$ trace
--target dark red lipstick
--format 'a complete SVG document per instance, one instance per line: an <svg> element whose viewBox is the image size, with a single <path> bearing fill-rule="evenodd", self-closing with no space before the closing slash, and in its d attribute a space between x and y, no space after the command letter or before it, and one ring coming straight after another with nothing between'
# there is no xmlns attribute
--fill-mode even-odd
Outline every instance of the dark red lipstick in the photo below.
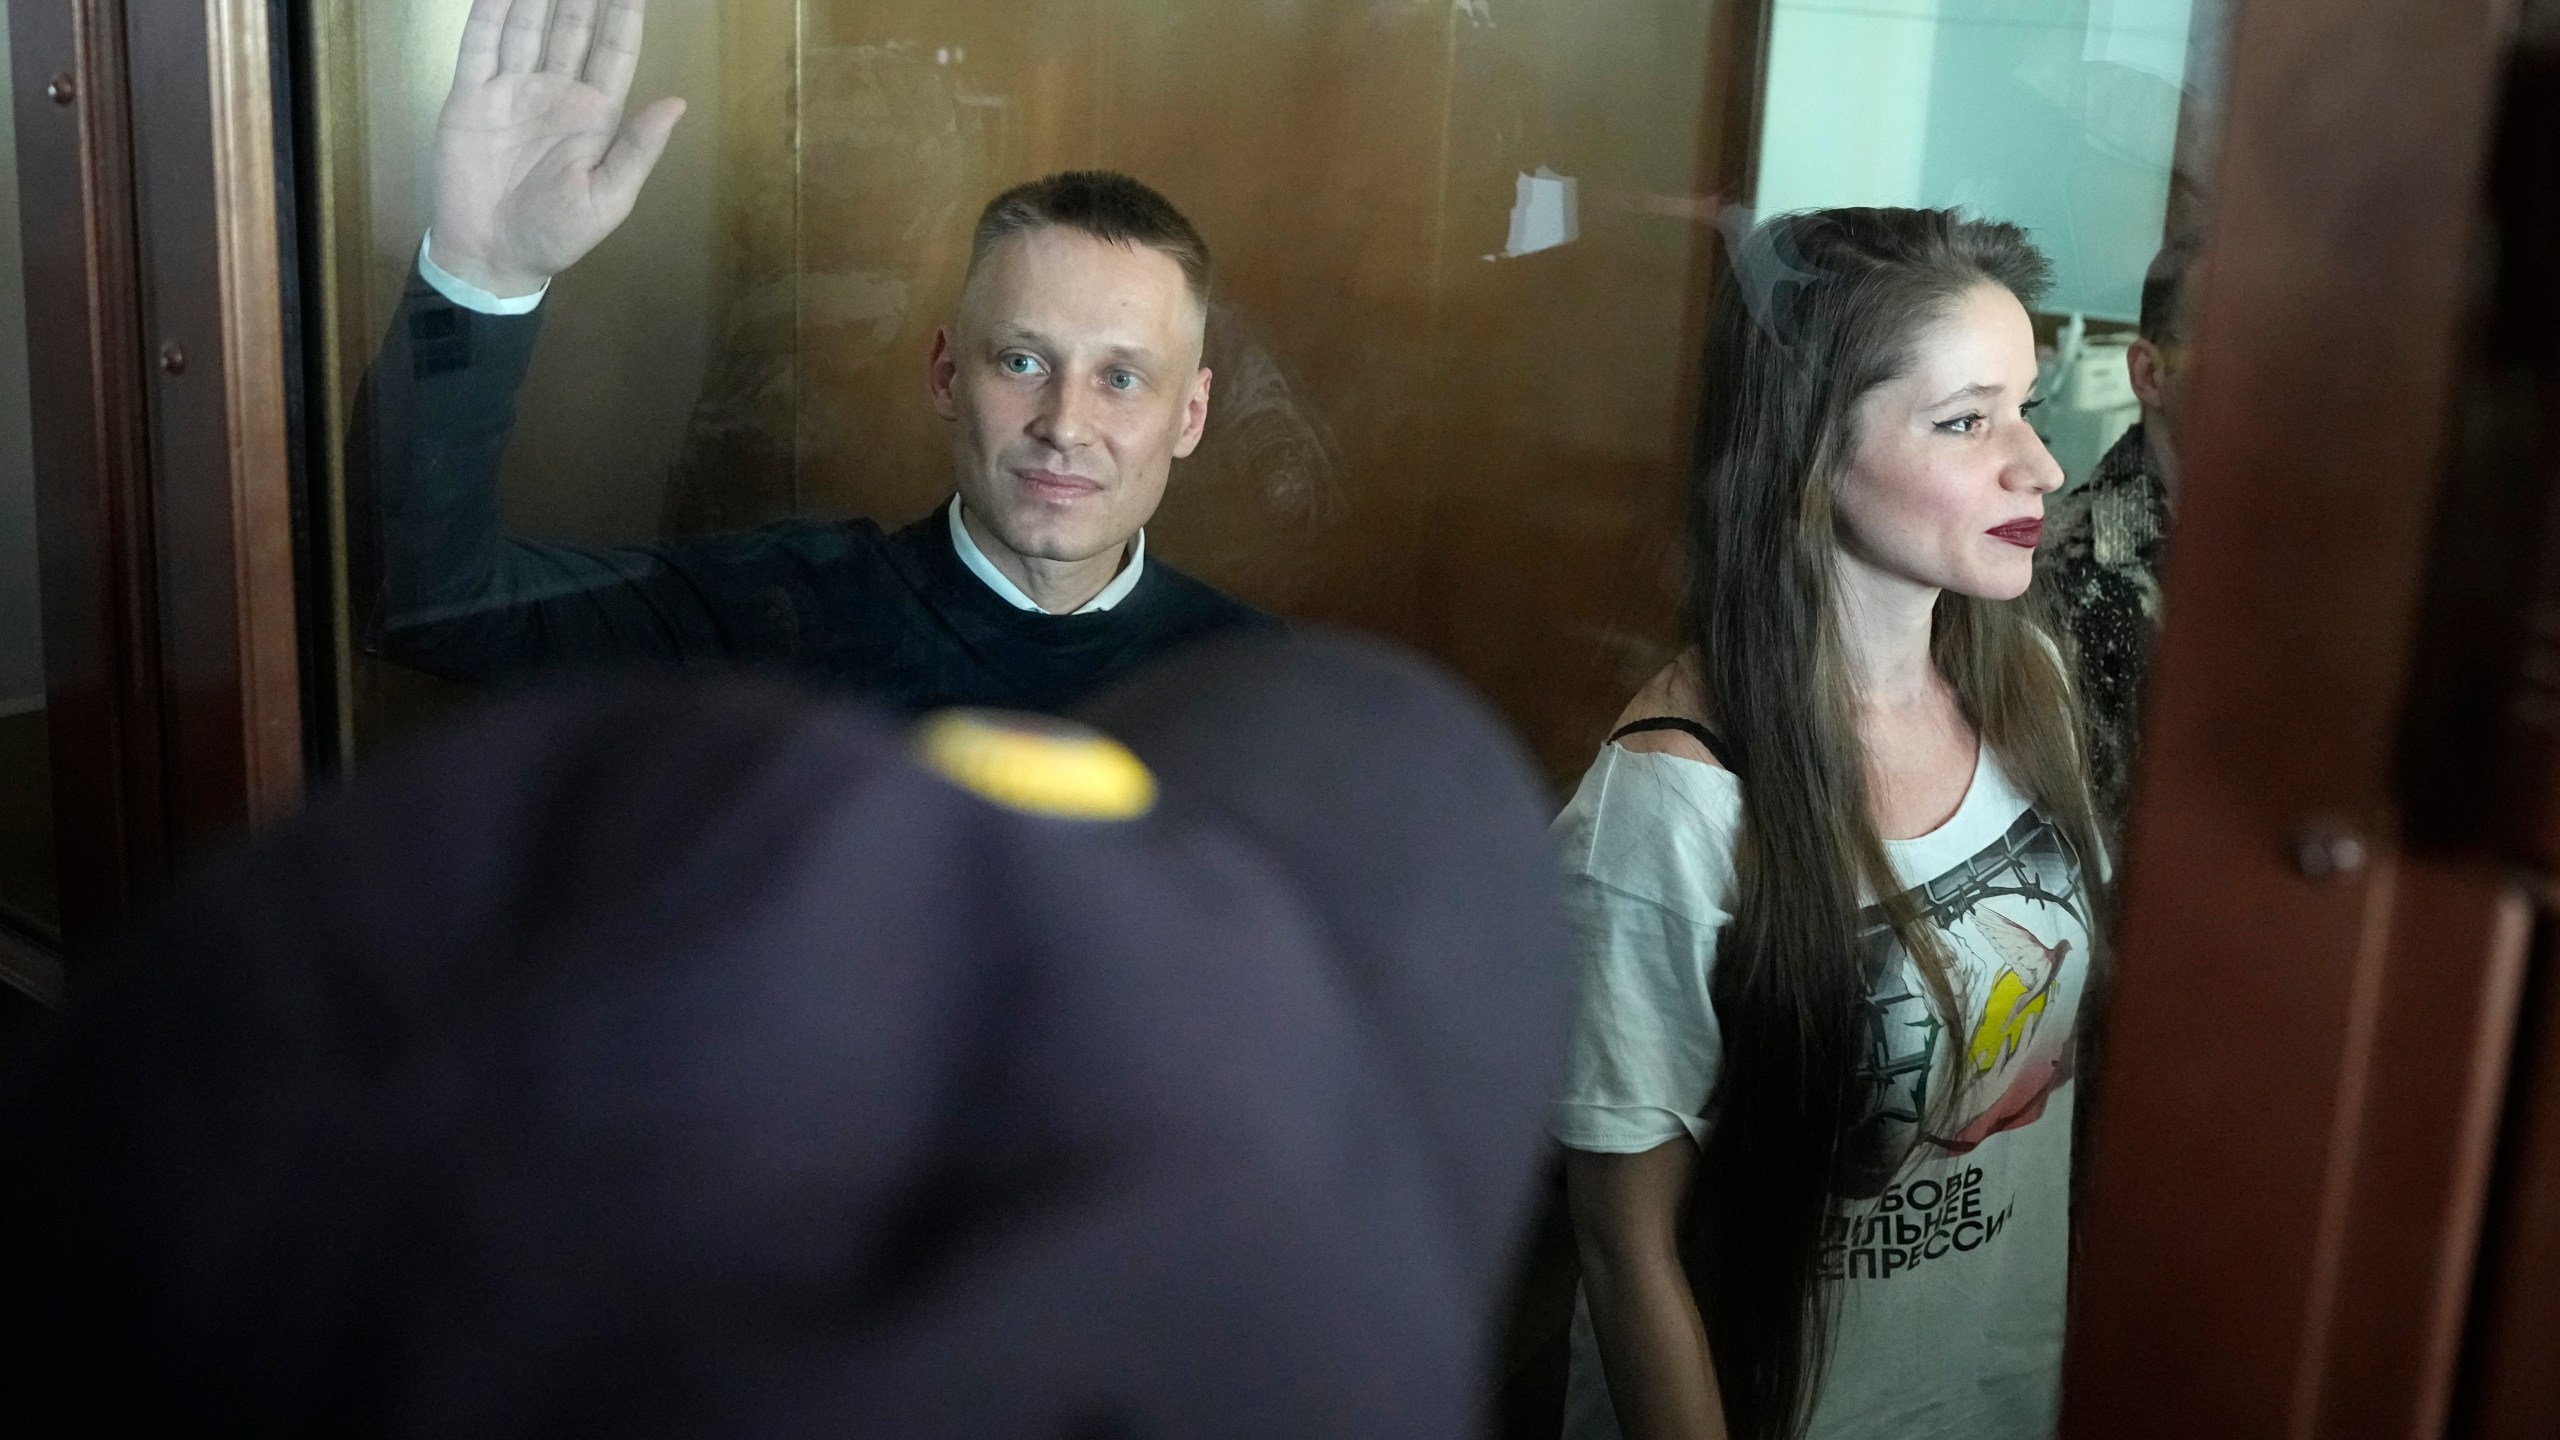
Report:
<svg viewBox="0 0 2560 1440"><path fill-rule="evenodd" d="M1986 533L1994 537L2023 548L2033 549L2039 542L2044 523L2041 518L2020 518L1989 529Z"/></svg>

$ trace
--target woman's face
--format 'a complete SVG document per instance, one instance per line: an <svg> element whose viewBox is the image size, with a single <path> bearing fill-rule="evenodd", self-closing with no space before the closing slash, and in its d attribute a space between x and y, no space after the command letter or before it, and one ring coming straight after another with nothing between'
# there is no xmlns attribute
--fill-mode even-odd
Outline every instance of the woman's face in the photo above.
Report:
<svg viewBox="0 0 2560 1440"><path fill-rule="evenodd" d="M2023 307L2006 288L1988 282L1966 293L1946 315L1922 332L1908 373L1868 393L1856 406L1856 448L1834 494L1838 542L1851 559L1918 585L1989 599L2013 599L2028 587L2047 494L2062 484L2064 475L2026 419L2037 369L2031 325Z"/></svg>

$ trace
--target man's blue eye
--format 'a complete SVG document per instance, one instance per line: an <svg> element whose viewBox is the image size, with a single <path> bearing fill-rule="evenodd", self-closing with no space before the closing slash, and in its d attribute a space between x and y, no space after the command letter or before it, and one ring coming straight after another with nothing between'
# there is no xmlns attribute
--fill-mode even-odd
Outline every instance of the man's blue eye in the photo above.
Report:
<svg viewBox="0 0 2560 1440"><path fill-rule="evenodd" d="M1002 358L1001 363L1008 372L1019 375L1034 373L1039 365L1035 358L1023 354L1011 354Z"/></svg>
<svg viewBox="0 0 2560 1440"><path fill-rule="evenodd" d="M1127 371L1114 371L1107 374L1106 381L1112 388L1125 391L1136 388L1139 379L1132 373Z"/></svg>

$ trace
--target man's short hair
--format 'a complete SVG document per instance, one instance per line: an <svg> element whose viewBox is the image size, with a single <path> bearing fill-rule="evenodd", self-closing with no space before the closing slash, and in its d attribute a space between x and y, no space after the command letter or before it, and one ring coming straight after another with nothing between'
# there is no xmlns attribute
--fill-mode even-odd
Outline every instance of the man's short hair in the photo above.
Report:
<svg viewBox="0 0 2560 1440"><path fill-rule="evenodd" d="M1109 243L1157 250L1179 264L1193 298L1205 307L1209 297L1212 263L1207 245L1190 221L1157 191L1126 175L1107 170L1063 172L1013 187L990 201L977 223L968 270L972 277L994 248L1008 238L1051 226L1068 227Z"/></svg>
<svg viewBox="0 0 2560 1440"><path fill-rule="evenodd" d="M2182 340L2185 318L2182 312L2187 278L2202 247L2202 236L2191 233L2172 238L2154 257L2146 272L2141 291L2138 330L2141 337L2159 345Z"/></svg>

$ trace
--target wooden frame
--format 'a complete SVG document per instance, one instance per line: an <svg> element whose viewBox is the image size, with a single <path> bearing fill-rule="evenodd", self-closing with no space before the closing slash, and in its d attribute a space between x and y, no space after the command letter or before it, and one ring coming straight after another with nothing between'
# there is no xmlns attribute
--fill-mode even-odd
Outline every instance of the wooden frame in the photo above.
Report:
<svg viewBox="0 0 2560 1440"><path fill-rule="evenodd" d="M2560 664L2560 458L2560 280L2551 263L2560 252L2560 153L2551 142L2560 121L2560 6L2545 1L2524 11L2524 31L2507 77L2505 111L2489 189L2497 260L2492 313L2481 326L2457 472L2500 504L2486 505L2472 553L2486 552L2506 595L2506 623L2494 631L2512 665L2486 724L2512 728L2497 793L2509 799L2508 832L2531 873L2546 917L2531 968L2483 1240L2452 1433L2483 1440L2525 1440L2560 1433L2560 1369L2549 1360L2560 1340L2560 972L2560 929L2549 922L2560 895Z"/></svg>
<svg viewBox="0 0 2560 1440"><path fill-rule="evenodd" d="M284 287L292 281L281 263L277 130L271 82L275 61L266 0L208 0L206 20L218 286L227 471L218 478L231 508L227 552L232 578L230 686L237 695L239 772L217 771L216 813L237 807L255 824L282 818L301 806L304 756L292 511L288 369L301 363L286 344Z"/></svg>
<svg viewBox="0 0 2560 1440"><path fill-rule="evenodd" d="M2461 707L2411 704L2417 657L2444 636L2421 621L2467 608L2430 604L2430 544L2440 518L2480 185L2509 8L2492 0L2255 0L2240 9L2202 292L2183 499L2123 896L2117 985L2075 1290L2063 1432L2071 1436L2407 1436L2440 1434L2452 1403L2531 921L2529 902L2486 835L2415 828L2405 755L2444 751ZM2471 794L2489 783L2472 750Z"/></svg>
<svg viewBox="0 0 2560 1440"><path fill-rule="evenodd" d="M122 14L95 6L11 2L10 17L24 215L59 219L25 226L24 245L32 389L43 616L65 936L92 934L125 906L138 886L164 867L154 589L148 567L147 426L135 253L137 249Z"/></svg>
<svg viewBox="0 0 2560 1440"><path fill-rule="evenodd" d="M2548 979L2532 995L2523 1068L2508 1070L2526 985L2532 893L2508 858L2518 836L2548 872L2560 850L2547 806L2504 835L2427 801L2498 781L2484 765L2499 705L2469 701L2513 679L2488 600L2449 579L2448 557L2491 556L2482 573L2525 574L2495 497L2446 481L2483 157L2511 7L2496 0L2256 0L2240 9L2202 309L2181 526L2126 887L2121 961L2076 1288L2064 1429L2071 1435L2435 1435L2457 1414L2483 1434L2524 1434L2558 1407L2541 1356L2560 1290L2543 1217L2560 1213L2560 1025ZM144 7L131 0L10 0L26 236L48 674L66 936L93 939L194 847L297 804L303 769L292 540L289 354L279 244L271 8L264 0ZM2548 486L2506 500L2547 519ZM2483 1226L2501 1272L2477 1286Z"/></svg>
<svg viewBox="0 0 2560 1440"><path fill-rule="evenodd" d="M148 244L141 255L150 351L156 360L152 414L163 686L177 722L169 726L174 841L185 850L236 828L288 814L299 802L302 744L296 636L282 305L267 7L262 0L206 0L200 26L145 21L129 25L135 73L136 179ZM171 345L184 351L184 369L170 366Z"/></svg>
<svg viewBox="0 0 2560 1440"><path fill-rule="evenodd" d="M316 774L338 774L351 766L356 749L356 677L359 667L353 627L338 621L352 612L347 540L347 435L362 367L349 356L369 354L381 337L366 305L344 303L362 290L369 270L371 222L360 57L364 44L364 9L358 0L313 0L288 8L289 33L272 39L289 57L295 183L302 225L298 249L304 397L300 459L306 731L312 742L305 760Z"/></svg>
<svg viewBox="0 0 2560 1440"><path fill-rule="evenodd" d="M283 320L266 5L260 0L209 0L196 10L133 7L118 0L10 0L26 241L43 598L65 941L75 950L100 935L188 850L296 805L302 777Z"/></svg>
<svg viewBox="0 0 2560 1440"><path fill-rule="evenodd" d="M2560 1371L2551 1364L2554 1344L2560 1344L2560 986L2551 974L2556 955L2547 933L2535 959L2535 976L2516 1053L2517 1075L2502 1143L2499 1182L2487 1223L2473 1316L2451 1433L2475 1440L2543 1440L2560 1431Z"/></svg>

